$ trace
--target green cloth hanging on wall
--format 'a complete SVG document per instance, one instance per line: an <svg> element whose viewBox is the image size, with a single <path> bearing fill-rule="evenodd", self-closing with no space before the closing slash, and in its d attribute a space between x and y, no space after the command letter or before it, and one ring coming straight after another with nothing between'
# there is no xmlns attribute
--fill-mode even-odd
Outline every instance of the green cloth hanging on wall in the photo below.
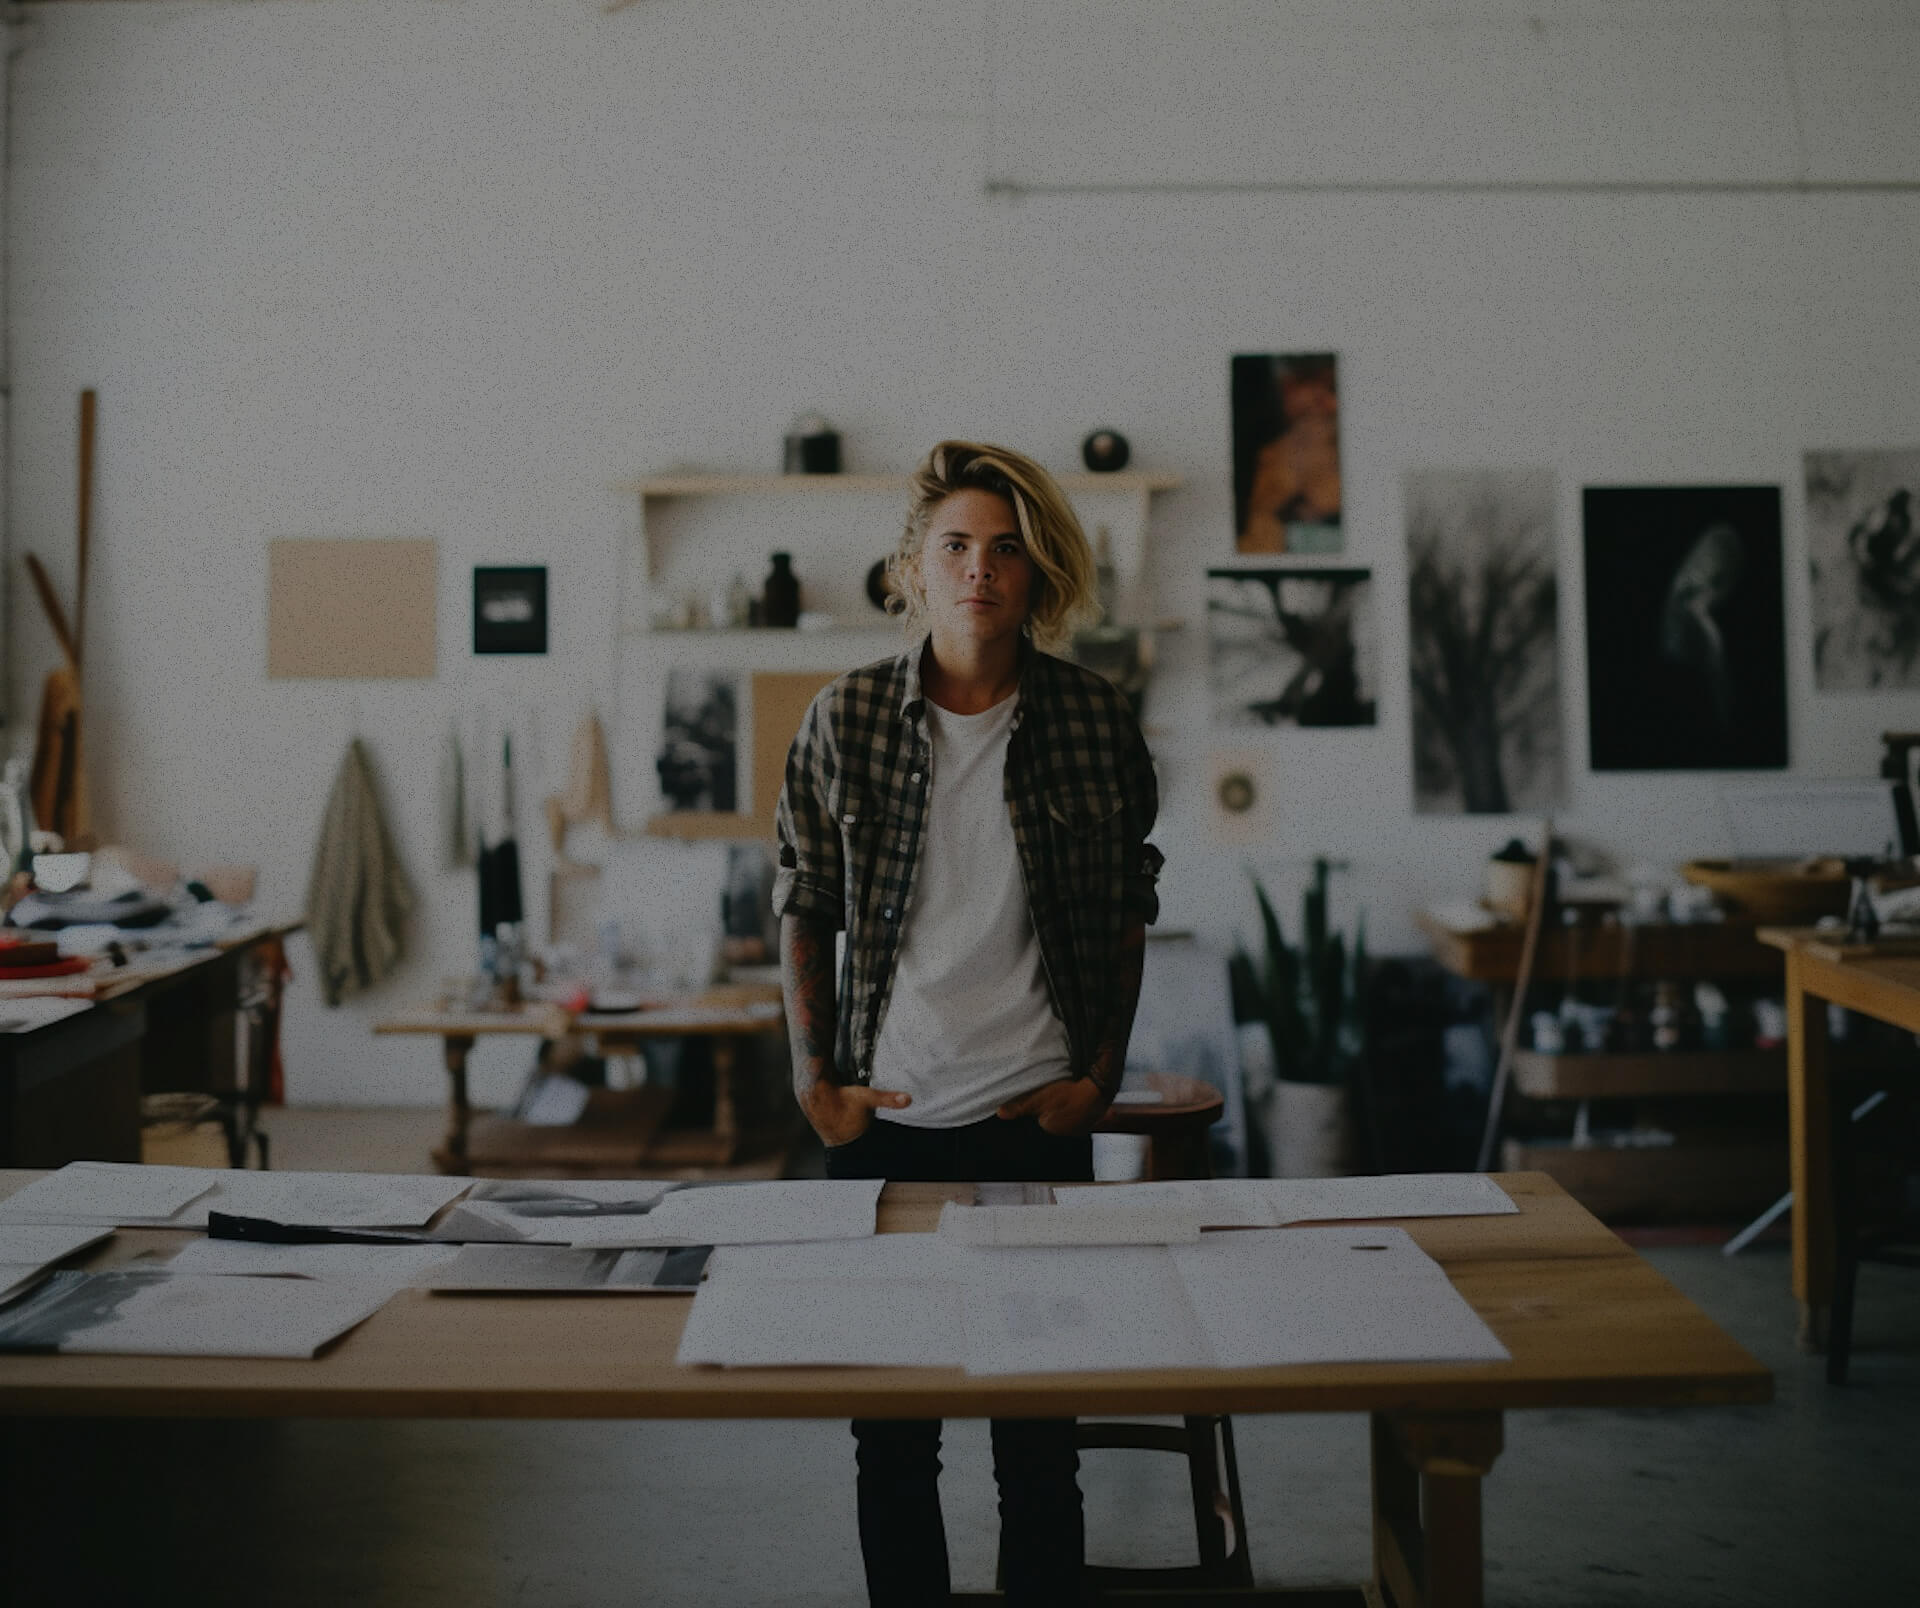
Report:
<svg viewBox="0 0 1920 1608"><path fill-rule="evenodd" d="M370 762L362 744L355 738L348 746L326 806L308 884L306 924L319 966L321 991L327 1005L336 1006L347 993L370 988L392 973L403 956L405 923L414 906L414 895L379 806Z"/></svg>

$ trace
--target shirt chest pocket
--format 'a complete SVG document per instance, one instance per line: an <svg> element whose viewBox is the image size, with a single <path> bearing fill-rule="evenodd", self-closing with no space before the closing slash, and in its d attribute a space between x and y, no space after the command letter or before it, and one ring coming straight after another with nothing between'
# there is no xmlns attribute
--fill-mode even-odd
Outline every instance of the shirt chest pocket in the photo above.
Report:
<svg viewBox="0 0 1920 1608"><path fill-rule="evenodd" d="M1116 897L1124 874L1127 848L1127 819L1124 796L1116 784L1096 776L1053 789L1047 796L1046 805L1055 853L1068 890L1076 899L1108 899Z"/></svg>

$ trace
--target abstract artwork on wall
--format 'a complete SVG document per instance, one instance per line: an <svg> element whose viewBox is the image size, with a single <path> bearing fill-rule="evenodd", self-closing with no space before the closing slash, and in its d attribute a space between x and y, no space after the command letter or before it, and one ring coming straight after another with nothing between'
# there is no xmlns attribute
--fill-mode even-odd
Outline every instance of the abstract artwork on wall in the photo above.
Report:
<svg viewBox="0 0 1920 1608"><path fill-rule="evenodd" d="M1782 768L1788 760L1780 496L1778 487L1589 487L1583 492L1590 754L1594 771Z"/></svg>
<svg viewBox="0 0 1920 1608"><path fill-rule="evenodd" d="M1410 626L1409 646L1416 809L1423 813L1504 813L1544 809L1559 800L1561 763L1553 477L1549 470L1412 470L1404 479Z"/></svg>
<svg viewBox="0 0 1920 1608"><path fill-rule="evenodd" d="M1209 681L1215 726L1370 726L1376 722L1371 572L1361 569L1266 568L1208 571Z"/></svg>
<svg viewBox="0 0 1920 1608"><path fill-rule="evenodd" d="M1916 531L1914 501L1920 490L1920 448L1901 451L1812 451L1804 455L1816 686L1823 692L1920 686L1920 531Z"/></svg>
<svg viewBox="0 0 1920 1608"><path fill-rule="evenodd" d="M1337 363L1335 354L1238 354L1231 359L1230 384L1237 551L1246 555L1340 553L1343 544Z"/></svg>
<svg viewBox="0 0 1920 1608"><path fill-rule="evenodd" d="M738 680L732 673L676 668L668 673L660 750L656 762L662 794L670 810L685 812L733 812L737 807L737 749L739 694Z"/></svg>

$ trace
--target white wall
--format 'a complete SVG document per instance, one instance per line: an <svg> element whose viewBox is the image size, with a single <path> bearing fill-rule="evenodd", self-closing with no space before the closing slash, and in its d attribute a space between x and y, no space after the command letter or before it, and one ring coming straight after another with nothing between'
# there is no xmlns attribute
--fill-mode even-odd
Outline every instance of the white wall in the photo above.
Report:
<svg viewBox="0 0 1920 1608"><path fill-rule="evenodd" d="M1469 889L1511 821L1412 815L1399 479L1409 466L1548 465L1558 473L1569 829L1636 861L1722 850L1712 777L1587 775L1578 496L1582 483L1765 481L1786 488L1793 767L1804 774L1869 774L1880 730L1920 719L1916 697L1813 695L1799 457L1805 447L1918 443L1919 28L1909 5L1806 1L1277 4L1270 0L643 1L608 17L597 0L150 0L27 8L27 51L15 68L13 545L70 574L73 393L101 391L88 737L105 827L182 863L257 859L269 905L298 907L321 805L350 731L373 749L422 901L412 962L377 996L325 1013L304 966L286 1022L294 1099L437 1101L437 1060L423 1044L372 1040L368 1021L471 964L472 885L434 859L434 754L448 719L520 731L531 892L542 897L537 801L563 774L570 726L589 704L608 716L623 819L644 818L663 643L617 642L618 580L639 516L615 482L675 464L770 470L791 414L818 407L845 432L852 468L902 468L943 433L999 437L1068 468L1088 427L1108 422L1189 484L1157 505L1151 572L1164 612L1186 616L1150 705L1164 771L1165 920L1226 940L1250 913L1241 855L1210 836L1207 756L1241 737L1205 730L1203 570L1231 554L1225 361L1236 350L1334 349L1341 354L1349 557L1376 569L1385 651L1379 728L1266 737L1280 830L1260 864L1283 882L1315 851L1350 857L1378 948L1413 948L1412 906ZM278 535L431 535L441 543L439 679L430 683L268 683L264 677L265 543ZM479 561L550 564L554 650L545 661L476 660L467 652L468 568ZM718 850L652 843L622 849L605 893L655 943L709 914ZM786 533L781 510L762 504L683 517L682 539L720 545L753 580ZM22 704L52 649L16 585L12 668ZM859 502L847 574L889 544L894 511ZM489 1060L477 1096L508 1094L518 1053Z"/></svg>

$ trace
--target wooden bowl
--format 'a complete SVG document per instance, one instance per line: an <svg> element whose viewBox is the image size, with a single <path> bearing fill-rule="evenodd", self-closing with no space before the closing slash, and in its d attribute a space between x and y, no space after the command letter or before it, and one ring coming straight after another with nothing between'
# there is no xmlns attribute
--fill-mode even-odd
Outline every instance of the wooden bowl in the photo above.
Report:
<svg viewBox="0 0 1920 1608"><path fill-rule="evenodd" d="M1809 925L1826 915L1845 915L1848 905L1850 881L1839 858L1799 861L1733 863L1726 860L1694 860L1681 867L1685 881L1708 888L1735 915L1763 924Z"/></svg>

